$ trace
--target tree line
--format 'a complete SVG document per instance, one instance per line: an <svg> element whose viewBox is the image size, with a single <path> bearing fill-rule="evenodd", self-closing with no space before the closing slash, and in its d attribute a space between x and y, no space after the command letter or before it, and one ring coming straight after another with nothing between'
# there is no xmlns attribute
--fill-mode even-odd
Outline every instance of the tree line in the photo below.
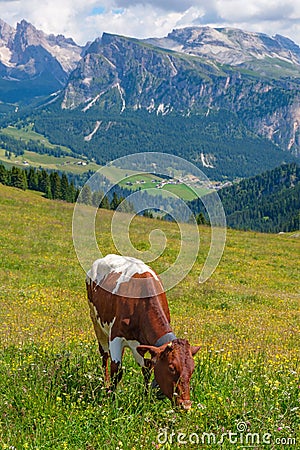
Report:
<svg viewBox="0 0 300 450"><path fill-rule="evenodd" d="M0 164L0 182L1 184L25 190L32 190L44 193L44 197L50 199L62 200L71 203L78 201L87 205L92 205L101 208L115 210L121 205L120 210L124 212L134 212L133 206L130 202L126 202L125 197L114 191L110 192L109 195L104 195L103 191L92 191L88 185L84 185L81 191L75 185L73 180L70 181L65 173L61 173L55 171L49 172L43 169L34 169L36 168L22 169L15 166L8 170L3 164Z"/></svg>
<svg viewBox="0 0 300 450"><path fill-rule="evenodd" d="M50 114L46 111L39 111L39 114L32 114L28 120L34 123L35 131L45 136L54 144L67 146L75 154L85 155L89 160L95 160L98 164L103 165L112 160L136 152L161 152L174 154L192 162L197 166L210 178L216 180L223 180L225 175L230 180L242 177L246 177L280 165L283 161L291 162L296 159L290 154L282 151L271 142L248 131L240 117L233 113L223 110L211 111L208 116L204 113L187 117L174 113L162 117L145 111L125 112L121 115L110 111L91 110L82 115L81 110L60 111ZM201 154L212 157L212 167L203 167ZM90 141L84 140L95 128L96 121L100 121L101 125Z"/></svg>
<svg viewBox="0 0 300 450"><path fill-rule="evenodd" d="M54 171L50 173L43 169L34 169L36 168L22 169L14 166L10 169L5 168L4 164L0 164L0 183L9 186L18 188L24 190L28 189L38 191L44 193L44 196L49 199L57 199L69 202L75 202L78 196L79 192L75 186L73 181L69 182L68 178L65 173L60 175L59 173Z"/></svg>

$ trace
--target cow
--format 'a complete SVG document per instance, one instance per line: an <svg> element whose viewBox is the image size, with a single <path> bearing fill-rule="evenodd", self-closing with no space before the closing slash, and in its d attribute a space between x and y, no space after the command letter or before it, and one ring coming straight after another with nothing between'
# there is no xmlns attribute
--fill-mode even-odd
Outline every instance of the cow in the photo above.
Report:
<svg viewBox="0 0 300 450"><path fill-rule="evenodd" d="M154 381L159 387L163 394L171 400L173 404L187 410L191 408L190 393L190 381L194 368L193 356L197 353L200 347L190 345L187 339L178 339L173 332L170 325L170 314L166 296L159 278L156 273L141 260L134 258L110 254L94 262L91 268L87 273L86 284L90 310L90 314L99 346L107 389L113 393L122 376L122 357L124 348L129 347L136 361L142 368L145 384L145 391L147 392L152 371L154 371ZM148 351L152 358L144 357ZM107 367L110 358L110 375Z"/></svg>

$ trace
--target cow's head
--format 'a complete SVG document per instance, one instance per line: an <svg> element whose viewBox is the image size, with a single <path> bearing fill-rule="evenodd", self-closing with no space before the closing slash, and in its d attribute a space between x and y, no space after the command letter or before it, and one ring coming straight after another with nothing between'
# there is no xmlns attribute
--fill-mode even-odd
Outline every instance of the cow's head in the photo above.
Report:
<svg viewBox="0 0 300 450"><path fill-rule="evenodd" d="M190 393L190 381L194 368L194 362L193 357L201 347L192 347L186 339L175 339L175 340L167 344L157 347L145 345L141 345L137 347L137 351L143 356L149 351L151 355L151 364L154 369L155 378L164 394L173 402L178 406L180 406L187 410L191 408Z"/></svg>

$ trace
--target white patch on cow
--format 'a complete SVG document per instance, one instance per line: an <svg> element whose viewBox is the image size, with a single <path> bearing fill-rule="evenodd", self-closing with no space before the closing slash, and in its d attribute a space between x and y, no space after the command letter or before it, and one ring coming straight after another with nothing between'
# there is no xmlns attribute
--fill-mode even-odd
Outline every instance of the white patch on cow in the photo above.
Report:
<svg viewBox="0 0 300 450"><path fill-rule="evenodd" d="M99 342L104 351L108 353L110 349L109 346L110 339L111 335L111 330L115 322L116 318L113 319L112 322L108 323L106 322L102 323L97 311L96 307L93 304L89 303L91 312L91 317L93 321L95 328L96 335Z"/></svg>
<svg viewBox="0 0 300 450"><path fill-rule="evenodd" d="M120 337L116 337L109 343L109 347L111 360L117 363L121 363L122 361L122 353L124 346L124 338Z"/></svg>
<svg viewBox="0 0 300 450"><path fill-rule="evenodd" d="M120 256L120 255L109 254L105 257L97 260L93 263L92 267L87 274L87 283L92 281L99 285L103 282L108 275L112 273L116 273L120 274L120 275L116 282L116 285L112 291L113 294L117 293L121 284L130 281L132 277L136 274L141 274L148 272L152 275L155 280L158 280L157 274L142 261L138 259L131 257Z"/></svg>
<svg viewBox="0 0 300 450"><path fill-rule="evenodd" d="M126 340L125 338L121 337L116 337L110 342L109 346L110 354L112 361L116 362L117 363L121 363L122 361L122 355L123 351L126 347L130 349L134 357L136 362L142 367L144 367L144 358L138 353L136 349L140 344L138 341L134 340Z"/></svg>

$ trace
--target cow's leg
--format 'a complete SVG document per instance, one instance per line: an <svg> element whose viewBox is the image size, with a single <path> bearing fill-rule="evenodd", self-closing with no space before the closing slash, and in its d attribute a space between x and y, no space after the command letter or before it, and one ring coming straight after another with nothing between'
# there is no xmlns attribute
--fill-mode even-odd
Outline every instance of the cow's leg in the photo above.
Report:
<svg viewBox="0 0 300 450"><path fill-rule="evenodd" d="M142 372L144 379L144 389L145 395L148 395L149 391L149 385L150 381L151 373L152 372L151 367L150 367L144 366L146 367L142 367Z"/></svg>
<svg viewBox="0 0 300 450"><path fill-rule="evenodd" d="M113 361L111 361L111 367L110 371L111 377L111 387L112 392L115 392L118 382L121 380L123 373L122 366L121 368L121 363Z"/></svg>
<svg viewBox="0 0 300 450"><path fill-rule="evenodd" d="M99 341L99 353L101 354L102 358L102 368L103 366L105 384L107 388L110 386L110 377L108 369L108 367L109 353L104 351Z"/></svg>
<svg viewBox="0 0 300 450"><path fill-rule="evenodd" d="M122 337L116 337L110 341L109 346L111 361L110 373L111 377L111 390L114 392L116 388L118 383L121 379L123 374L122 367L123 345L124 341Z"/></svg>
<svg viewBox="0 0 300 450"><path fill-rule="evenodd" d="M102 358L102 365L104 372L105 383L106 387L109 387L110 383L110 378L108 369L109 351L108 336L104 333L99 324L97 320L95 311L94 307L90 304L90 314L98 342L99 348L99 352Z"/></svg>

